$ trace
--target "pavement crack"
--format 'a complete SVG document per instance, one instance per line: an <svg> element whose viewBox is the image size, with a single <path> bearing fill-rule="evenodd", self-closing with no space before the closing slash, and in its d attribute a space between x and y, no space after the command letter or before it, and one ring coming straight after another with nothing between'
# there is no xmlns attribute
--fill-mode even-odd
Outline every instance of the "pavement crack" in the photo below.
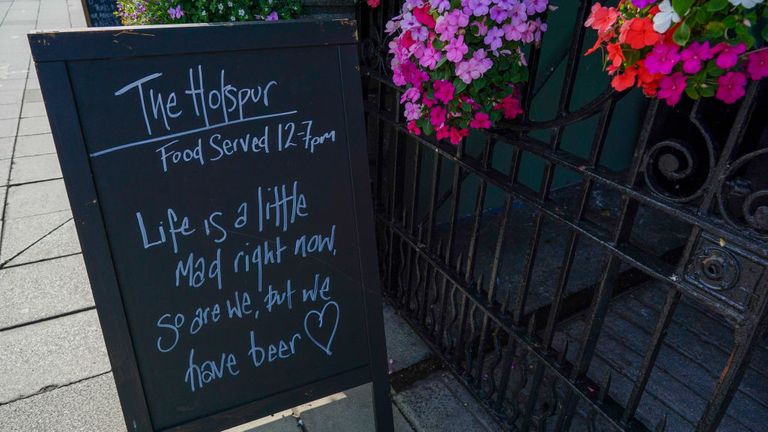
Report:
<svg viewBox="0 0 768 432"><path fill-rule="evenodd" d="M73 220L73 217L71 217L66 220L33 242L11 257L0 264L0 270L4 268L13 260L18 257L50 235L69 222Z"/></svg>
<svg viewBox="0 0 768 432"><path fill-rule="evenodd" d="M33 393L5 402L0 402L0 407L6 405L21 401L27 399L56 390L68 387L74 385L96 378L109 374L113 371L109 370L104 372L74 381L68 383L57 385L50 385L43 387L37 391Z"/></svg>

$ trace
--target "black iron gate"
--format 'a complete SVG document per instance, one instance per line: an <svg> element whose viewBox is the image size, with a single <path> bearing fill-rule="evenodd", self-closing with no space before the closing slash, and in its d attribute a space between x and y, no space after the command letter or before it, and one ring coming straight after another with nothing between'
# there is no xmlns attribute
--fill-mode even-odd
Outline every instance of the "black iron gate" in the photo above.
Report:
<svg viewBox="0 0 768 432"><path fill-rule="evenodd" d="M573 102L584 67L584 22L592 2L559 1L573 4L567 41L544 69L540 47L529 52L530 82L523 93L524 120L489 132L475 134L458 147L408 133L403 121L398 89L389 81L384 23L400 8L400 1L386 0L376 9L360 8L364 85L384 293L459 378L512 430L736 430L765 431L768 426L768 343L763 339L768 315L768 88L752 82L742 103L729 107L715 101L685 101L673 110L652 101L633 111L621 106L630 97L612 92L602 81L600 91L578 104ZM532 104L559 75L551 116L531 117ZM626 121L626 112L635 113L637 132ZM625 162L616 162L615 149L624 146Z"/></svg>

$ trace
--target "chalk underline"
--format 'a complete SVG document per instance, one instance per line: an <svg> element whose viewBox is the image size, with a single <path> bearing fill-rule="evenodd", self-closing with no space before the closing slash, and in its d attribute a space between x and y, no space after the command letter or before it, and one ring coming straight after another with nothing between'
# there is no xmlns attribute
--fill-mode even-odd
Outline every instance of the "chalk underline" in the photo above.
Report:
<svg viewBox="0 0 768 432"><path fill-rule="evenodd" d="M97 157L114 152L159 141L162 141L182 136L193 134L231 125L246 122L271 118L296 114L298 110L292 110L292 111L256 116L215 124L182 132L125 144L109 148L96 152L90 154L91 157Z"/></svg>

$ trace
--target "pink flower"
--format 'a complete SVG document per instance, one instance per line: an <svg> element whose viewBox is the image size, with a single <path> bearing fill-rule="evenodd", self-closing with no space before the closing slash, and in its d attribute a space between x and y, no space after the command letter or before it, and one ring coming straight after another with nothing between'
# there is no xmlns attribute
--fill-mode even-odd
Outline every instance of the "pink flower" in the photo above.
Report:
<svg viewBox="0 0 768 432"><path fill-rule="evenodd" d="M366 0L367 3L369 7L374 8L378 7L380 3L380 0Z"/></svg>
<svg viewBox="0 0 768 432"><path fill-rule="evenodd" d="M404 91L399 102L404 103L407 101L412 102L416 102L421 98L421 93L417 87L412 87Z"/></svg>
<svg viewBox="0 0 768 432"><path fill-rule="evenodd" d="M644 8L655 1L657 0L632 0L632 4L639 9L643 9Z"/></svg>
<svg viewBox="0 0 768 432"><path fill-rule="evenodd" d="M490 18L499 24L505 21L509 16L507 11L499 5L494 5L490 10Z"/></svg>
<svg viewBox="0 0 768 432"><path fill-rule="evenodd" d="M450 138L450 127L446 126L442 126L444 127L437 128L436 131L436 137L438 141L441 140Z"/></svg>
<svg viewBox="0 0 768 432"><path fill-rule="evenodd" d="M445 108L441 107L433 107L430 112L430 123L436 130L440 128L445 124L447 112L446 112Z"/></svg>
<svg viewBox="0 0 768 432"><path fill-rule="evenodd" d="M493 63L491 59L487 58L487 55L484 50L477 50L471 59L458 63L456 67L456 74L464 83L469 84L474 80L479 78L488 70L492 67Z"/></svg>
<svg viewBox="0 0 768 432"><path fill-rule="evenodd" d="M435 69L437 62L441 61L442 55L440 52L429 46L424 51L420 59L419 63L421 66L429 68L431 70Z"/></svg>
<svg viewBox="0 0 768 432"><path fill-rule="evenodd" d="M412 121L418 120L421 116L422 105L410 102L405 102L405 116L407 120L414 120Z"/></svg>
<svg viewBox="0 0 768 432"><path fill-rule="evenodd" d="M734 66L738 63L738 56L746 51L746 47L744 43L740 43L736 45L732 45L722 42L715 47L716 52L718 53L715 61L718 67L722 69L728 69Z"/></svg>
<svg viewBox="0 0 768 432"><path fill-rule="evenodd" d="M184 16L184 12L179 4L174 8L172 7L168 9L169 16L173 19L179 19L183 17Z"/></svg>
<svg viewBox="0 0 768 432"><path fill-rule="evenodd" d="M268 21L278 21L279 19L278 13L275 11L273 11L265 17L265 20Z"/></svg>
<svg viewBox="0 0 768 432"><path fill-rule="evenodd" d="M464 55L468 52L468 48L464 41L463 35L451 40L445 49L446 51L446 56L448 60L457 63L463 60Z"/></svg>
<svg viewBox="0 0 768 432"><path fill-rule="evenodd" d="M752 80L758 80L765 77L768 77L768 51L763 50L750 53L747 58L747 70Z"/></svg>
<svg viewBox="0 0 768 432"><path fill-rule="evenodd" d="M494 27L489 29L487 34L484 39L484 43L489 46L492 51L498 50L502 45L502 39L504 36L504 30L498 27Z"/></svg>
<svg viewBox="0 0 768 432"><path fill-rule="evenodd" d="M747 82L746 76L740 72L729 72L718 78L718 88L716 94L716 98L719 99L728 104L734 103L745 95L745 86Z"/></svg>
<svg viewBox="0 0 768 432"><path fill-rule="evenodd" d="M409 132L417 136L421 134L421 131L417 125L415 121L409 121L407 124L407 128Z"/></svg>
<svg viewBox="0 0 768 432"><path fill-rule="evenodd" d="M491 127L490 119L488 114L483 112L476 112L474 118L470 122L470 127L478 129L486 129Z"/></svg>
<svg viewBox="0 0 768 432"><path fill-rule="evenodd" d="M458 31L462 28L466 27L469 23L469 16L458 10L454 10L449 13L438 18L435 28L435 32L440 36L440 40L445 41L452 40Z"/></svg>
<svg viewBox="0 0 768 432"><path fill-rule="evenodd" d="M676 72L670 75L662 77L659 83L659 88L657 94L658 98L666 101L667 105L672 106L677 105L686 86L686 77L680 72Z"/></svg>
<svg viewBox="0 0 768 432"><path fill-rule="evenodd" d="M543 13L547 9L548 5L548 0L526 0L525 3L527 7L526 11L528 15L533 15L536 13Z"/></svg>
<svg viewBox="0 0 768 432"><path fill-rule="evenodd" d="M689 74L697 74L701 69L702 65L702 61L710 60L714 54L708 42L698 43L700 42L693 42L681 52L680 57L683 63L682 66L683 71Z"/></svg>
<svg viewBox="0 0 768 432"><path fill-rule="evenodd" d="M419 67L410 62L404 62L400 67L400 72L402 73L404 81L409 84L415 87L420 87L422 82L427 81L429 77L427 73L417 68Z"/></svg>
<svg viewBox="0 0 768 432"><path fill-rule="evenodd" d="M524 32L527 32L528 28L528 23L524 21L517 24L512 23L503 25L502 28L505 34L505 39L509 41L518 41L522 40Z"/></svg>
<svg viewBox="0 0 768 432"><path fill-rule="evenodd" d="M438 80L434 82L433 87L435 91L434 94L435 98L445 104L447 104L453 100L455 92L455 89L452 83L448 81Z"/></svg>
<svg viewBox="0 0 768 432"><path fill-rule="evenodd" d="M433 0L431 3L434 9L435 9L441 14L447 10L451 9L450 1L448 0Z"/></svg>
<svg viewBox="0 0 768 432"><path fill-rule="evenodd" d="M681 58L678 52L678 45L665 43L654 45L652 50L645 59L645 65L647 70L651 73L660 73L666 75L670 74L673 68Z"/></svg>
<svg viewBox="0 0 768 432"><path fill-rule="evenodd" d="M462 4L464 11L467 15L473 15L477 17L480 17L488 14L491 0L462 0Z"/></svg>

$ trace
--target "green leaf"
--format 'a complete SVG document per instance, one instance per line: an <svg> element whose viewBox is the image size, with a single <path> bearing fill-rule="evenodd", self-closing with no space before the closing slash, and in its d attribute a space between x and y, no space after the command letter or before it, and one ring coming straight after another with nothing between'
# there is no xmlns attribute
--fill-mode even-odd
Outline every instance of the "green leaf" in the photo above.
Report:
<svg viewBox="0 0 768 432"><path fill-rule="evenodd" d="M768 25L764 26L761 32L761 37L762 35L763 40L768 41ZM766 9L767 11L768 9L768 8Z"/></svg>
<svg viewBox="0 0 768 432"><path fill-rule="evenodd" d="M691 86L685 88L685 92L691 99L695 100L699 98L700 96L696 88Z"/></svg>
<svg viewBox="0 0 768 432"><path fill-rule="evenodd" d="M437 38L435 38L432 42L432 44L433 48L439 51L443 49L445 46L445 42L444 42Z"/></svg>
<svg viewBox="0 0 768 432"><path fill-rule="evenodd" d="M677 14L681 17L685 15L693 4L694 0L672 0L671 3L673 8Z"/></svg>
<svg viewBox="0 0 768 432"><path fill-rule="evenodd" d="M734 28L738 23L738 19L737 17L733 15L729 15L723 20L723 24L724 24L726 28Z"/></svg>
<svg viewBox="0 0 768 432"><path fill-rule="evenodd" d="M460 93L467 88L467 84L462 81L461 79L457 78L454 81L455 92L456 94Z"/></svg>
<svg viewBox="0 0 768 432"><path fill-rule="evenodd" d="M425 121L422 126L422 130L425 134L426 135L432 135L432 134L434 130L430 122L429 121Z"/></svg>
<svg viewBox="0 0 768 432"><path fill-rule="evenodd" d="M702 85L699 90L701 96L704 97L712 97L714 96L716 91L714 86L706 85Z"/></svg>
<svg viewBox="0 0 768 432"><path fill-rule="evenodd" d="M682 22L680 26L676 29L673 35L673 41L677 44L681 46L685 46L688 41L690 37L690 28L686 22Z"/></svg>
<svg viewBox="0 0 768 432"><path fill-rule="evenodd" d="M725 9L728 5L728 0L710 0L706 5L706 9L709 11L714 12L719 11Z"/></svg>

